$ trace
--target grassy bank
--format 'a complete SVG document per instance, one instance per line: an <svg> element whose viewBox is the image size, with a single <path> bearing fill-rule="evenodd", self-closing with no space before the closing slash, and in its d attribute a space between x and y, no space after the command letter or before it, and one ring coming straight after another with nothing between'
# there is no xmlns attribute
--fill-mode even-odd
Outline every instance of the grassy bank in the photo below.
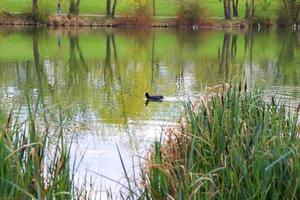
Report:
<svg viewBox="0 0 300 200"><path fill-rule="evenodd" d="M270 23L274 23L278 17L278 9L283 6L282 2L278 0L279 1L263 1L255 2L255 16L260 20L264 19L265 20L270 21ZM106 0L88 0L80 2L80 15L87 16L96 16L94 15L103 16L106 14ZM210 0L200 1L201 12L200 15L210 18L223 19L224 17L224 10L222 1ZM156 0L155 7L156 16L161 17L173 17L178 15L180 4L178 0ZM0 4L0 11L10 12L15 13L30 13L32 9L32 1L28 0L3 0ZM56 1L39 0L39 10L42 15L57 14L57 8ZM127 14L130 10L134 9L134 5L133 1L118 1L116 9L116 16L123 16ZM245 3L240 1L238 8L239 17L244 18L246 13L245 12ZM68 14L69 8L69 0L61 0L62 4L62 14ZM152 1L148 1L148 14L152 16L153 8Z"/></svg>
<svg viewBox="0 0 300 200"><path fill-rule="evenodd" d="M152 155L146 172L143 177L145 197L156 199L297 199L300 195L300 148L298 119L300 107L294 109L287 104L277 101L275 96L270 98L270 102L266 102L262 92L257 90L247 91L247 86L233 85L228 89L222 88L217 95L206 94L204 98L199 101L197 105L185 104L185 113L179 126L169 131L169 139L165 142L155 142Z"/></svg>
<svg viewBox="0 0 300 200"><path fill-rule="evenodd" d="M105 15L106 11L105 12L106 6L106 0L84 0L86 1L81 1L80 6L80 14L100 14ZM1 4L2 10L13 12L20 12L27 13L31 11L32 5L32 0L2 0ZM156 12L158 16L175 16L177 11L178 4L178 0L156 0ZM219 17L223 17L223 3L219 1L211 0L207 0L202 2L203 6L211 16ZM40 0L39 4L41 11L49 13L57 13L56 1L52 1ZM118 1L117 8L117 12L116 10L117 15L121 15L125 13L128 8L128 3L125 1ZM62 7L63 13L68 13L69 0L62 0ZM240 8L239 9L240 13L244 13L245 8L244 4L240 4ZM149 1L149 9L152 10L152 1Z"/></svg>
<svg viewBox="0 0 300 200"><path fill-rule="evenodd" d="M6 110L0 110L0 187L0 199L73 199L79 198L82 194L75 188L74 177L74 167L70 160L70 148L65 143L62 128L60 124L55 131L51 131L46 119L43 123L37 116L38 105L31 105L28 103L26 107L28 113L27 118L20 114L24 107L20 107L18 111L12 111L7 114Z"/></svg>

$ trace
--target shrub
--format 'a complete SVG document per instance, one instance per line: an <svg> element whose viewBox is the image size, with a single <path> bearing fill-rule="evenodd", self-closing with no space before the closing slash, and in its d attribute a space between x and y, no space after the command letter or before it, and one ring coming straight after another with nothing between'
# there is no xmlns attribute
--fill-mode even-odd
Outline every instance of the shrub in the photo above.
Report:
<svg viewBox="0 0 300 200"><path fill-rule="evenodd" d="M257 2L255 6L255 17L253 22L256 23L258 23L263 26L268 26L272 24L272 18L273 20L275 16L272 16L273 13L274 15L274 9L275 9L270 1L263 1L261 2Z"/></svg>
<svg viewBox="0 0 300 200"><path fill-rule="evenodd" d="M178 5L179 5L177 13L177 17L179 21L179 22L191 25L193 24L197 24L199 22L200 18L203 13L203 10L200 5L199 0L178 0Z"/></svg>
<svg viewBox="0 0 300 200"><path fill-rule="evenodd" d="M296 24L300 23L300 0L284 0L282 5L279 8L277 12L277 24L281 25Z"/></svg>
<svg viewBox="0 0 300 200"><path fill-rule="evenodd" d="M151 21L150 13L149 8L148 0L127 0L123 3L122 10L124 11L125 17L122 21L121 19L119 23L131 25L147 25L152 22Z"/></svg>

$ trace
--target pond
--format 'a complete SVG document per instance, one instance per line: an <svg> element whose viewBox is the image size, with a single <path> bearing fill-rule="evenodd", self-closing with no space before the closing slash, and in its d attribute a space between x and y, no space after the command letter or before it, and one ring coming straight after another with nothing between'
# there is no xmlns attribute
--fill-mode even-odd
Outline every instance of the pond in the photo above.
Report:
<svg viewBox="0 0 300 200"><path fill-rule="evenodd" d="M132 172L132 166L138 164L130 158L137 155L147 155L147 150L155 139L160 137L165 128L176 121L180 115L182 103L190 99L195 99L204 88L236 79L241 79L251 87L255 85L263 86L268 95L276 95L296 106L299 102L300 92L300 33L291 31L276 31L250 32L213 30L189 31L176 31L172 29L129 30L99 29L51 29L9 28L5 27L0 29L0 90L1 106L14 110L21 108L21 112L26 116L26 103L24 103L24 93L29 94L32 104L42 113L48 112L52 124L63 121L66 137L73 140L72 152L79 160L83 157L78 171L79 180L88 174L92 176L94 188L100 188L100 194L107 188L115 189L121 186L116 183L123 178L123 170L117 149L118 145L127 170ZM166 99L162 102L145 102L144 94L147 90L151 94L162 94ZM63 119L59 119L58 113L63 113Z"/></svg>

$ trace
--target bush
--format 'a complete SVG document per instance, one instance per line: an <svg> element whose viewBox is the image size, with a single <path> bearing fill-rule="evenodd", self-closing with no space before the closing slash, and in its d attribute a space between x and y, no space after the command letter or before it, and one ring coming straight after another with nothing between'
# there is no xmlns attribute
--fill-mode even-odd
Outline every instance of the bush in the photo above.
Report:
<svg viewBox="0 0 300 200"><path fill-rule="evenodd" d="M122 8L124 11L125 18L119 22L123 24L134 25L148 25L151 21L150 13L149 9L149 5L148 0L126 0L123 5Z"/></svg>
<svg viewBox="0 0 300 200"><path fill-rule="evenodd" d="M284 4L278 9L277 16L277 24L282 25L295 24L299 24L300 22L300 0L283 0Z"/></svg>
<svg viewBox="0 0 300 200"><path fill-rule="evenodd" d="M203 13L203 10L200 5L199 0L178 0L178 5L179 5L177 13L177 17L179 21L179 22L191 25L196 24L199 22L200 18Z"/></svg>
<svg viewBox="0 0 300 200"><path fill-rule="evenodd" d="M272 18L274 21L275 16L271 16L274 15L274 5L269 1L264 1L262 2L257 2L255 6L255 17L253 22L257 24L258 23L262 26L268 26L272 24Z"/></svg>

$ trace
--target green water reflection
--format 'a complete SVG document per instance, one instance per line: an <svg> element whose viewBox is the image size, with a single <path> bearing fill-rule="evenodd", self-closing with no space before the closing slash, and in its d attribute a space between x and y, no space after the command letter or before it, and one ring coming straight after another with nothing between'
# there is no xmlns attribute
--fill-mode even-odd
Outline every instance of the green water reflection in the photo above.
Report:
<svg viewBox="0 0 300 200"><path fill-rule="evenodd" d="M194 97L206 86L210 86L225 81L229 81L234 77L245 79L250 85L257 84L263 84L272 91L280 91L290 99L297 99L300 95L300 33L288 31L252 32L194 31L154 30L139 31L92 29L67 30L31 29L19 29L1 28L0 33L0 80L1 96L7 95L18 96L25 87L32 93L37 92L41 95L42 103L45 107L52 105L58 105L69 108L68 113L71 119L79 119L83 121L98 121L105 124L126 125L129 121L160 120L172 120L179 112L179 99L185 97ZM168 98L162 103L151 103L145 107L144 95L145 91L156 94L162 94Z"/></svg>

